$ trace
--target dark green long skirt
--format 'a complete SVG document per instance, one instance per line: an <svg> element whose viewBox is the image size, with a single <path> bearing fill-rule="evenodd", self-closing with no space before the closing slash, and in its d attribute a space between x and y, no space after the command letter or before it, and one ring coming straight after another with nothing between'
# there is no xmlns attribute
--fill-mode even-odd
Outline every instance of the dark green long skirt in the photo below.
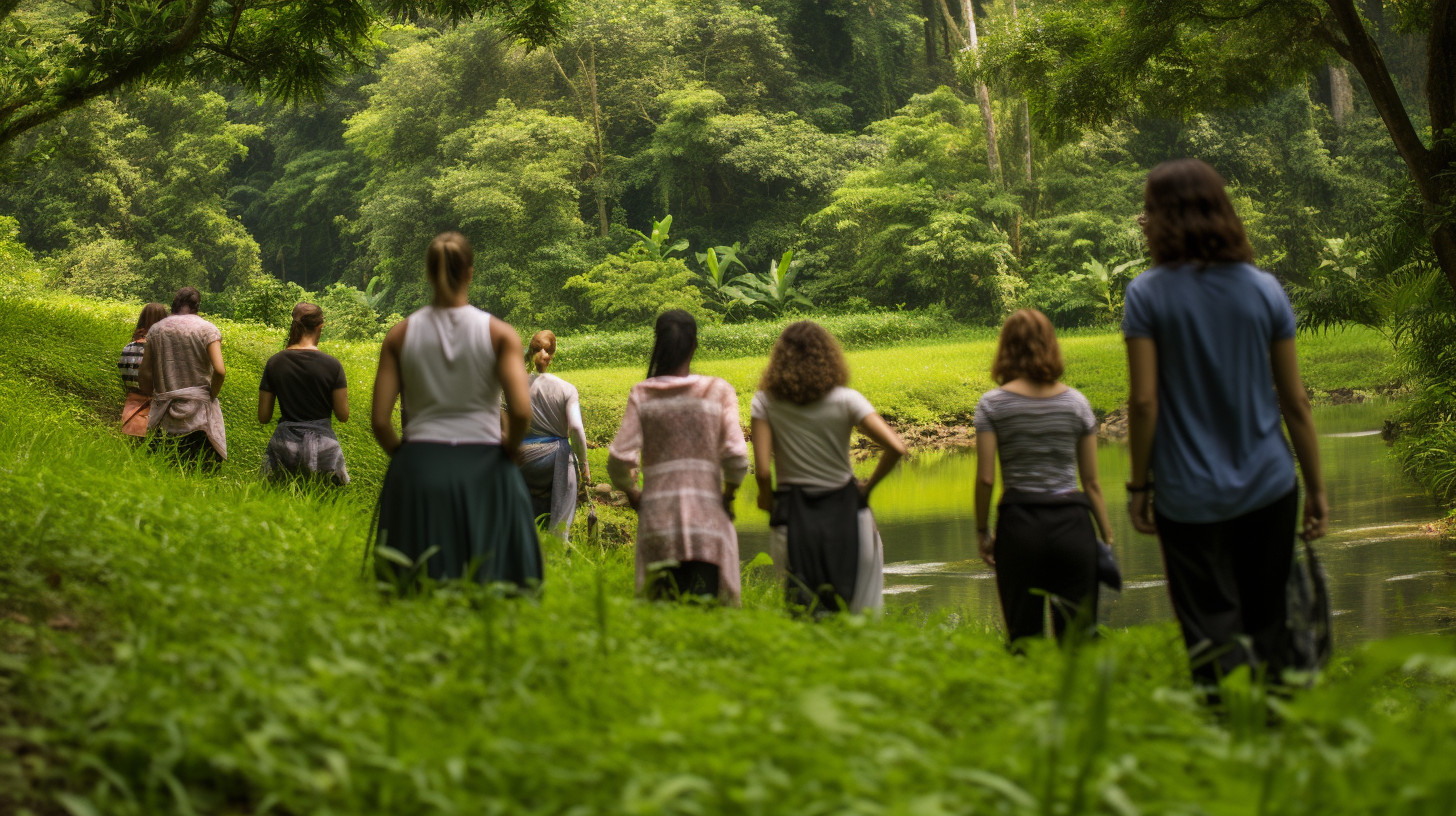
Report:
<svg viewBox="0 0 1456 816"><path fill-rule="evenodd" d="M416 562L433 546L439 549L426 560L426 573L435 580L469 576L484 584L506 582L525 588L538 586L543 576L543 561L533 517L530 495L520 471L498 445L407 442L396 451L385 476L379 502L378 544L397 550Z"/></svg>

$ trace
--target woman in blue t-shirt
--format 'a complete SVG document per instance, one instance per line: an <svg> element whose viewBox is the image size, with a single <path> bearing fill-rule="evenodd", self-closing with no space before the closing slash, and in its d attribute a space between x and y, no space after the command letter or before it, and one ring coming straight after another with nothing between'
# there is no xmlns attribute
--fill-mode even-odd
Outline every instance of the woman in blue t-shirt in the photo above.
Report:
<svg viewBox="0 0 1456 816"><path fill-rule="evenodd" d="M1214 687L1221 676L1244 664L1278 679L1287 638L1286 595L1298 509L1298 492L1293 459L1280 424L1286 425L1304 477L1306 497L1300 534L1307 540L1325 535L1328 508L1309 402L1297 369L1294 319L1289 300L1275 277L1252 266L1253 251L1218 173L1202 161L1186 159L1160 164L1148 177L1141 221L1155 265L1127 286L1124 323L1130 374L1129 423L1132 474L1127 486L1131 519L1137 531L1160 536L1173 608L1181 626L1197 683Z"/></svg>

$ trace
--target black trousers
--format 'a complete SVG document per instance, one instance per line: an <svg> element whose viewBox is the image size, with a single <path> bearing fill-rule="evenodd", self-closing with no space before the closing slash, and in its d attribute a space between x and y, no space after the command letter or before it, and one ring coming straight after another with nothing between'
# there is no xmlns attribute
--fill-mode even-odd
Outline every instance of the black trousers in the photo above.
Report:
<svg viewBox="0 0 1456 816"><path fill-rule="evenodd" d="M646 578L646 597L650 600L675 600L689 595L704 599L714 599L718 598L720 577L718 565L712 562L694 561L683 561L676 566L659 568L649 572Z"/></svg>
<svg viewBox="0 0 1456 816"><path fill-rule="evenodd" d="M1245 664L1276 679L1283 668L1283 656L1288 641L1286 595L1293 552L1298 503L1297 489L1272 503L1231 520L1204 524L1181 523L1157 514L1156 521L1173 609L1181 627L1196 684L1215 687L1220 677Z"/></svg>
<svg viewBox="0 0 1456 816"><path fill-rule="evenodd" d="M169 446L173 446L178 459L181 463L198 465L203 469L215 469L220 467L223 461L221 457L208 439L206 432L199 430L179 436L174 436L160 432L154 432L149 437L152 450L166 450Z"/></svg>
<svg viewBox="0 0 1456 816"><path fill-rule="evenodd" d="M994 552L997 587L1010 641L1044 635L1044 608L1050 599L1054 634L1062 640L1071 622L1082 616L1091 625L1095 625L1098 599L1096 534L1086 504L1003 504L999 505Z"/></svg>

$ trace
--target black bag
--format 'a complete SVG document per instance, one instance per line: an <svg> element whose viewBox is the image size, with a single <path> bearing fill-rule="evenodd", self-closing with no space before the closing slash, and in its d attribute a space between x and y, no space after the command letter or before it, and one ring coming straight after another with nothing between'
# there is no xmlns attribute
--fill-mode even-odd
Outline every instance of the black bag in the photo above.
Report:
<svg viewBox="0 0 1456 816"><path fill-rule="evenodd" d="M1097 557L1097 576L1098 582L1117 592L1122 592L1123 581L1120 569L1114 553L1109 545L1099 537L1096 542L1098 550Z"/></svg>
<svg viewBox="0 0 1456 816"><path fill-rule="evenodd" d="M1287 624L1289 639L1285 668L1306 672L1317 672L1328 663L1333 651L1332 618L1326 575L1311 543L1304 541L1296 544L1287 589Z"/></svg>

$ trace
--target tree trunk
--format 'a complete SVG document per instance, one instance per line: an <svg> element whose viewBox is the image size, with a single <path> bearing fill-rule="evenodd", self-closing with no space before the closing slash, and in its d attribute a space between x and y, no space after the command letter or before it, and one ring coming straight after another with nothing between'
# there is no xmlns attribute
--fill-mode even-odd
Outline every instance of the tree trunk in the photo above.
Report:
<svg viewBox="0 0 1456 816"><path fill-rule="evenodd" d="M936 60L935 33L935 17L932 6L932 0L921 0L921 11L924 18L923 30L926 65L934 66Z"/></svg>
<svg viewBox="0 0 1456 816"><path fill-rule="evenodd" d="M1453 151L1450 130L1456 121L1456 0L1433 0L1432 27L1429 37L1427 94L1434 137L1433 147L1427 148L1410 119L1379 48L1368 33L1352 0L1326 0L1344 40L1331 42L1336 51L1354 66L1367 86L1373 104L1382 119L1419 192L1431 230L1431 239L1438 263L1451 286L1456 290L1456 225L1447 211L1456 192L1456 181L1450 180Z"/></svg>
<svg viewBox="0 0 1456 816"><path fill-rule="evenodd" d="M974 90L986 133L988 164L992 181L999 186L1003 184L994 117L987 85L977 78ZM968 46L972 60L979 68L978 43L978 35L972 0L962 0L964 19L968 34Z"/></svg>
<svg viewBox="0 0 1456 816"><path fill-rule="evenodd" d="M593 185L597 204L600 236L606 238L609 233L609 222L604 185L605 167L605 155L601 113L601 109L598 98L598 89L594 41L591 43L588 81L594 138L594 159L597 166L597 170Z"/></svg>
<svg viewBox="0 0 1456 816"><path fill-rule="evenodd" d="M1019 101L1018 113L1023 159L1024 180L1028 186L1033 183L1033 171L1032 138L1029 114L1029 105L1024 97ZM1019 30L1019 9L1017 0L1011 0L1010 9L1013 20Z"/></svg>
<svg viewBox="0 0 1456 816"><path fill-rule="evenodd" d="M1329 90L1329 108L1334 124L1338 127L1343 127L1346 121L1353 111L1353 90L1349 80L1348 73L1343 66L1335 65L1329 65L1327 71Z"/></svg>

